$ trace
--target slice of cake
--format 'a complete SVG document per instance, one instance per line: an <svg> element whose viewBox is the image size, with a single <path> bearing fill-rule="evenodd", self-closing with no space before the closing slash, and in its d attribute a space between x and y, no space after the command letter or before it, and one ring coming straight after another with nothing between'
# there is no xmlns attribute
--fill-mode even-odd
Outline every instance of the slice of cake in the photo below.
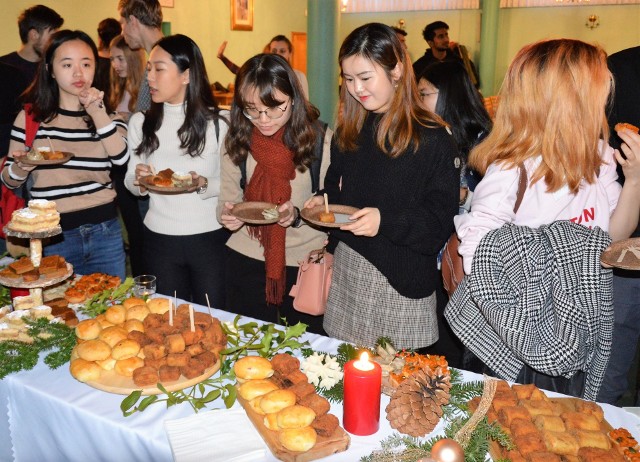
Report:
<svg viewBox="0 0 640 462"><path fill-rule="evenodd" d="M188 187L192 185L193 181L192 177L190 173L180 172L173 172L171 179L174 187Z"/></svg>
<svg viewBox="0 0 640 462"><path fill-rule="evenodd" d="M13 212L9 227L12 230L20 232L40 232L49 230L59 225L60 220L60 216L56 209L56 202L40 199L29 201L27 208L20 209Z"/></svg>

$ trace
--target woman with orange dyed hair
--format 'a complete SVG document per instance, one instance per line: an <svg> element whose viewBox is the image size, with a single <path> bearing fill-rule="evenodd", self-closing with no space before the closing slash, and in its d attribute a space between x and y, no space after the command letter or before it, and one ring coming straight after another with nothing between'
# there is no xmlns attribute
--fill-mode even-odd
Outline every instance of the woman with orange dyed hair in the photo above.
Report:
<svg viewBox="0 0 640 462"><path fill-rule="evenodd" d="M607 67L606 54L602 48L576 40L560 39L539 42L526 46L516 55L508 70L500 92L500 102L493 128L488 137L471 152L469 164L485 177L476 188L469 214L456 217L455 222L466 274L471 272L473 254L481 239L490 231L508 223L535 228L560 220L569 220L591 227L598 226L609 233L614 241L627 238L637 225L640 207L640 137L625 128L618 132L625 143L622 148L626 158L607 145L609 131L605 109L612 87L611 75ZM521 164L526 171L528 184L518 211L514 212ZM631 180L622 188L617 181L616 159Z"/></svg>

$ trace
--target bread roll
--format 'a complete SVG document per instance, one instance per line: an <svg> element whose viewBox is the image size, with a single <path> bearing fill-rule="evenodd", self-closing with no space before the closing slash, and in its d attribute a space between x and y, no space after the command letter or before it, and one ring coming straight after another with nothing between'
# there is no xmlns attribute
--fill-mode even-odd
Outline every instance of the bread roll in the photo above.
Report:
<svg viewBox="0 0 640 462"><path fill-rule="evenodd" d="M147 306L150 312L156 314L163 314L169 311L170 307L172 306L172 302L168 299L164 298L154 298L147 301Z"/></svg>
<svg viewBox="0 0 640 462"><path fill-rule="evenodd" d="M105 312L105 316L106 320L114 324L120 324L126 321L126 308L122 305L115 305L108 308Z"/></svg>
<svg viewBox="0 0 640 462"><path fill-rule="evenodd" d="M124 360L133 357L137 356L140 350L140 346L136 341L125 338L117 343L112 349L111 354L111 358L118 360Z"/></svg>
<svg viewBox="0 0 640 462"><path fill-rule="evenodd" d="M79 381L83 382L99 380L102 370L98 365L93 362L84 360L80 358L71 361L70 365L70 369L71 375Z"/></svg>
<svg viewBox="0 0 640 462"><path fill-rule="evenodd" d="M79 338L85 340L90 340L98 338L99 334L102 329L98 321L94 319L87 319L79 322L75 329L76 335Z"/></svg>
<svg viewBox="0 0 640 462"><path fill-rule="evenodd" d="M263 395L278 388L274 383L264 379L259 379L255 380L251 380L244 383L239 386L238 392L243 399L250 401L255 398Z"/></svg>
<svg viewBox="0 0 640 462"><path fill-rule="evenodd" d="M303 428L291 429L284 429L279 432L279 442L287 449L293 451L305 452L311 449L315 445L317 437L315 430L312 427L308 426Z"/></svg>
<svg viewBox="0 0 640 462"><path fill-rule="evenodd" d="M144 367L144 361L136 356L130 358L116 361L114 369L117 374L122 375L128 377L132 377L133 371L139 367Z"/></svg>
<svg viewBox="0 0 640 462"><path fill-rule="evenodd" d="M276 431L281 430L278 426L277 419L277 413L274 413L270 414L266 414L263 420L265 427L271 430Z"/></svg>
<svg viewBox="0 0 640 462"><path fill-rule="evenodd" d="M260 408L267 414L277 412L296 403L296 395L289 390L283 389L279 389L270 392L262 396L260 402Z"/></svg>
<svg viewBox="0 0 640 462"><path fill-rule="evenodd" d="M104 328L109 327L114 325L115 324L107 320L105 314L103 313L97 316L96 316L95 320L100 324L101 328Z"/></svg>
<svg viewBox="0 0 640 462"><path fill-rule="evenodd" d="M274 372L270 362L265 358L258 356L247 356L236 361L233 367L237 378L240 383L245 380L260 379L264 379L272 376Z"/></svg>
<svg viewBox="0 0 640 462"><path fill-rule="evenodd" d="M100 361L96 361L94 362L104 370L113 370L115 366L116 362L116 360L112 358L107 358L107 359Z"/></svg>
<svg viewBox="0 0 640 462"><path fill-rule="evenodd" d="M141 305L145 305L146 303L143 299L134 297L132 297L123 301L122 305L128 310L130 308L134 306Z"/></svg>
<svg viewBox="0 0 640 462"><path fill-rule="evenodd" d="M134 330L142 332L145 332L145 330L143 322L137 319L132 319L125 321L125 322L123 326L129 332L133 331Z"/></svg>
<svg viewBox="0 0 640 462"><path fill-rule="evenodd" d="M150 312L146 305L136 305L127 309L126 314L126 320L136 319L142 321L143 321Z"/></svg>
<svg viewBox="0 0 640 462"><path fill-rule="evenodd" d="M83 342L75 347L80 358L88 361L92 361L105 360L111 356L111 349L108 344L101 340L95 339Z"/></svg>
<svg viewBox="0 0 640 462"><path fill-rule="evenodd" d="M112 348L119 342L127 338L128 332L124 328L117 326L113 326L103 329L100 333L98 338L108 344Z"/></svg>
<svg viewBox="0 0 640 462"><path fill-rule="evenodd" d="M293 405L283 409L276 414L277 418L277 424L279 428L284 429L300 428L308 426L314 421L316 414L313 410L308 407L300 405Z"/></svg>

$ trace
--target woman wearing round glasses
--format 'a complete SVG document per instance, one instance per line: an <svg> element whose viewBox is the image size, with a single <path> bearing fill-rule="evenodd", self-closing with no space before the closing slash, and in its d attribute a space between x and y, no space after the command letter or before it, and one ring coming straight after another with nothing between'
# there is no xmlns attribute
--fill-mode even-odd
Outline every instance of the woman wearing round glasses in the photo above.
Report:
<svg viewBox="0 0 640 462"><path fill-rule="evenodd" d="M315 159L321 159L318 186L322 188L324 175L328 166L331 130L323 130L318 118L319 112L306 99L294 72L284 58L273 54L260 54L248 60L241 68L236 76L234 101L232 106L230 127L225 142L226 155L221 156L221 189L218 213L220 222L234 233L227 243L226 307L234 312L271 322L278 322L284 317L290 325L300 321L309 325L309 331L322 333L322 318L302 314L294 310L289 292L296 279L298 264L312 250L321 248L326 237L323 233L303 224L299 217L299 209L314 191L310 168ZM271 225L246 225L232 214L234 205L244 201L257 201L278 204L281 220Z"/></svg>

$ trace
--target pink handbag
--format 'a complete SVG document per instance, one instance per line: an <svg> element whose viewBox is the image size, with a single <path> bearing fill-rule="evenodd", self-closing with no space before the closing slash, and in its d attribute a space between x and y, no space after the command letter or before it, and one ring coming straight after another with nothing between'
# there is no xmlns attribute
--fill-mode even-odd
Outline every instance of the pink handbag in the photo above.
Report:
<svg viewBox="0 0 640 462"><path fill-rule="evenodd" d="M326 305L332 274L333 256L324 249L315 250L310 252L304 261L300 263L296 284L291 289L289 295L294 297L293 305L296 310L300 312L316 316L325 314Z"/></svg>

